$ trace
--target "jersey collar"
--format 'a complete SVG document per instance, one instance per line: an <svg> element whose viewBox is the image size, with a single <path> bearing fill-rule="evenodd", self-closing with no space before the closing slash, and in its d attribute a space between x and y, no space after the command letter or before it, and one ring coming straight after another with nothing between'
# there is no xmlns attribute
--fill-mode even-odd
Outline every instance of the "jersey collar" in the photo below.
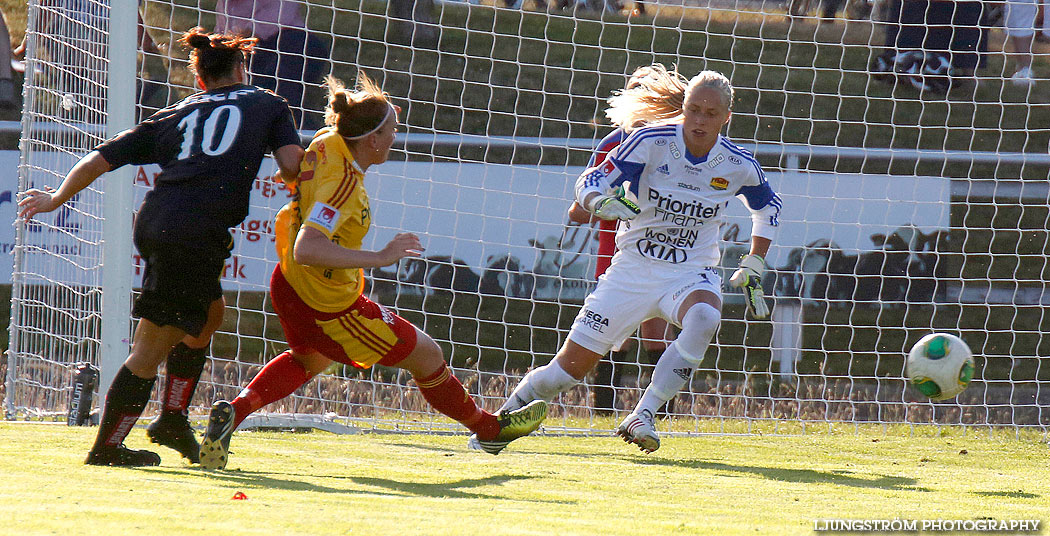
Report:
<svg viewBox="0 0 1050 536"><path fill-rule="evenodd" d="M331 134L334 138L339 140L340 145L340 149L344 154L344 158L350 161L353 168L362 175L366 173L360 166L349 149L349 145L347 143L346 138L339 134L335 126L328 126L321 130L327 134Z"/></svg>
<svg viewBox="0 0 1050 536"><path fill-rule="evenodd" d="M717 134L716 143L708 153L701 157L697 157L691 154L686 146L683 133L684 125L679 123L676 129L676 135L678 140L682 147L682 152L686 160L690 163L695 165L703 163L707 161L714 149L720 145L722 138L722 134Z"/></svg>

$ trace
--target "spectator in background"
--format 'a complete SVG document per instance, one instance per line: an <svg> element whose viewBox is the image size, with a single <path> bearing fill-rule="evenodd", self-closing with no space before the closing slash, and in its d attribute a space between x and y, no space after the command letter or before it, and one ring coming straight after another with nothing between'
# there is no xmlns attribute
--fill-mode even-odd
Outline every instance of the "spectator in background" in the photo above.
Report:
<svg viewBox="0 0 1050 536"><path fill-rule="evenodd" d="M387 22L386 41L392 43L427 48L436 48L439 38L437 27L434 23L433 16L434 0L391 0L388 4L388 13L390 17Z"/></svg>
<svg viewBox="0 0 1050 536"><path fill-rule="evenodd" d="M1041 20L1041 31L1037 32L1035 36L1035 41L1042 43L1050 43L1050 0L1042 0L1041 8L1042 15Z"/></svg>
<svg viewBox="0 0 1050 536"><path fill-rule="evenodd" d="M892 0L886 7L884 21L886 25L885 49L873 62L871 70L880 79L890 81L902 79L922 91L946 93L952 85L972 77L979 63L979 50L982 34L980 24L983 2L974 1L912 0Z"/></svg>
<svg viewBox="0 0 1050 536"><path fill-rule="evenodd" d="M10 35L6 23L6 18L0 9L0 108L7 109L12 109L18 106L15 94L12 67L12 52Z"/></svg>
<svg viewBox="0 0 1050 536"><path fill-rule="evenodd" d="M313 130L319 128L323 122L319 112L306 113L305 94L306 85L319 84L329 71L329 49L326 43L315 34L306 31L306 19L299 2L284 0L218 0L216 6L216 32L243 35L252 35L260 39L250 63L253 84L270 90L287 99L300 128ZM310 106L312 110L322 106Z"/></svg>
<svg viewBox="0 0 1050 536"><path fill-rule="evenodd" d="M839 11L845 3L845 0L822 0L822 13L821 17L823 22L829 21L836 18Z"/></svg>
<svg viewBox="0 0 1050 536"><path fill-rule="evenodd" d="M1007 38L1007 42L1004 48L1007 58L1013 60L1014 72L1010 79L1014 85L1025 86L1029 85L1033 82L1032 63L1032 46L1035 35L1035 22L1038 9L1037 0L1003 0L1005 12L1004 28ZM1010 48L1008 53L1005 48Z"/></svg>
<svg viewBox="0 0 1050 536"><path fill-rule="evenodd" d="M104 28L108 28L108 16L98 3L85 0L40 0L36 26L33 32L36 36L34 55L39 60L64 64L67 68L48 71L38 68L37 72L46 76L44 81L38 80L37 84L60 94L70 95L74 103L82 104L85 109L95 111L104 109L105 97L85 88L82 80L92 80L91 67L100 54L92 45L106 42ZM0 53L0 107L12 107L17 105L4 103L6 93L5 70L10 68L19 72L25 72L25 61L30 33L28 28L19 45L12 49L10 58L4 59ZM165 54L145 29L141 11L137 23L137 41L142 52L158 56ZM141 75L138 92L140 105L164 86ZM5 25L0 28L0 40L6 39L11 42Z"/></svg>

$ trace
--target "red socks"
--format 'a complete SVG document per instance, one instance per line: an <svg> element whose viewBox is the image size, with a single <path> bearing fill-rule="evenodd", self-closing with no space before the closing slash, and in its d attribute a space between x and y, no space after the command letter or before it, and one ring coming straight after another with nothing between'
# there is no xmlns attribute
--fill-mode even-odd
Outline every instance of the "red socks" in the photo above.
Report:
<svg viewBox="0 0 1050 536"><path fill-rule="evenodd" d="M461 423L472 431L482 440L490 440L495 438L499 431L499 425L495 416L477 407L460 382L446 365L442 364L441 368L433 374L424 378L414 378L416 383L427 402L438 411Z"/></svg>
<svg viewBox="0 0 1050 536"><path fill-rule="evenodd" d="M494 439L499 431L499 423L494 415L479 408L447 366L443 364L438 371L426 378L415 378L416 383L427 402L438 411L461 423L475 433L481 441ZM235 410L235 428L251 413L266 405L286 397L312 378L292 356L290 352L284 352L268 363L232 402Z"/></svg>
<svg viewBox="0 0 1050 536"><path fill-rule="evenodd" d="M264 367L238 396L232 401L235 411L234 429L251 413L266 405L279 400L288 396L312 378L298 361L293 358L290 351L286 351L267 363Z"/></svg>

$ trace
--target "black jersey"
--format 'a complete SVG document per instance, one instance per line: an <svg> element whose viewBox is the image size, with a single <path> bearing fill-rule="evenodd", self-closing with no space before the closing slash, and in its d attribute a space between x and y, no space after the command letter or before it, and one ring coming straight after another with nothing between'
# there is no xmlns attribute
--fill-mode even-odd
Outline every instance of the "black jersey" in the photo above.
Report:
<svg viewBox="0 0 1050 536"><path fill-rule="evenodd" d="M299 137L286 100L273 93L250 85L236 84L211 91L194 94L171 106L159 111L135 127L98 146L96 150L115 168L128 164L159 164L162 170L140 208L135 225L135 239L201 247L213 246L220 240L225 247L229 240L228 229L241 223L248 213L250 193L264 155L284 146L299 143Z"/></svg>

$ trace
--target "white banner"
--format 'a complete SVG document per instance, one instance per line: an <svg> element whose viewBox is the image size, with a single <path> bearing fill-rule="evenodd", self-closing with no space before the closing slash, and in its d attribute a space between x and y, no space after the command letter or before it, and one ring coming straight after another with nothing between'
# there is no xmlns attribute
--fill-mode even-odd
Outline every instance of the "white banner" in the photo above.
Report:
<svg viewBox="0 0 1050 536"><path fill-rule="evenodd" d="M398 232L409 231L421 235L427 262L403 260L396 276L401 292L424 292L423 287L481 291L541 299L581 300L589 290L593 275L596 235L589 226L568 225L566 217L578 168L446 163L390 162L370 169L365 184L371 200L374 227L363 247L379 249ZM811 296L820 282L805 282L815 274L863 274L892 276L901 270L914 274L917 265L934 264L927 259L946 238L949 221L949 178L790 172L770 173L767 179L784 200L780 231L766 262L780 272L776 285L778 294ZM235 246L223 276L224 289L265 290L275 263L272 222L277 210L290 200L284 185L274 179L275 165L268 159L262 166L252 194L250 215L234 232ZM725 230L724 266L733 266L748 246L750 216L743 204L730 203ZM52 236L47 248L79 253L75 210L40 216L61 228L69 236L56 245ZM0 214L9 221L16 219L16 176L11 173L0 191ZM140 203L160 169L156 165L134 169L136 203ZM14 226L0 226L0 252L10 255L14 245ZM0 151L0 167L17 169L18 151ZM2 282L11 282L11 258L0 267ZM376 275L395 279L393 266ZM833 293L834 284L824 281L821 292ZM396 282L377 281L377 290ZM27 233L30 243L39 235Z"/></svg>

